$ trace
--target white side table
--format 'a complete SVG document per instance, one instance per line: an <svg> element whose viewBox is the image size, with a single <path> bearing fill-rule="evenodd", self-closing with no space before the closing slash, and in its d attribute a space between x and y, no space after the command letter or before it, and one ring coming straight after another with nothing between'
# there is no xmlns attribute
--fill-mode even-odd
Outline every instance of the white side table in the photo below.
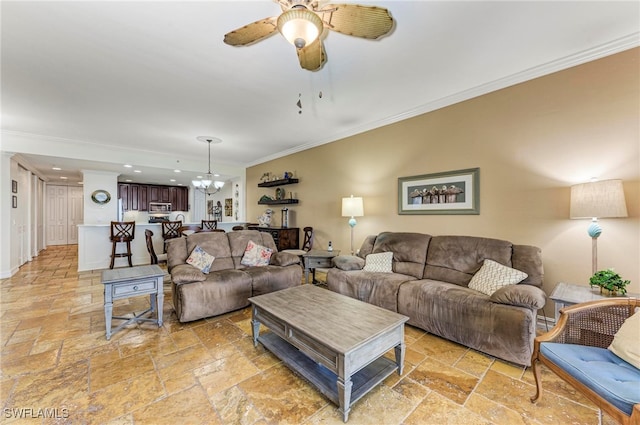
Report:
<svg viewBox="0 0 640 425"><path fill-rule="evenodd" d="M102 271L102 282L104 286L104 300L106 335L106 339L110 341L111 335L130 323L146 321L156 323L160 328L163 322L162 317L164 296L163 289L163 283L164 271L157 265L149 265L106 270ZM150 308L143 312L132 317L112 317L113 301L147 294L150 296ZM112 318L126 320L113 330L111 326ZM156 319L150 318L142 318L141 316L156 311Z"/></svg>
<svg viewBox="0 0 640 425"><path fill-rule="evenodd" d="M555 320L558 321L560 314L560 309L575 304L609 298L615 298L612 296L607 296L601 295L598 288L594 287L593 289L587 285L579 285L561 282L557 284L549 298L555 302ZM625 295L617 296L626 298L633 297L640 298L640 294L628 293L628 291Z"/></svg>

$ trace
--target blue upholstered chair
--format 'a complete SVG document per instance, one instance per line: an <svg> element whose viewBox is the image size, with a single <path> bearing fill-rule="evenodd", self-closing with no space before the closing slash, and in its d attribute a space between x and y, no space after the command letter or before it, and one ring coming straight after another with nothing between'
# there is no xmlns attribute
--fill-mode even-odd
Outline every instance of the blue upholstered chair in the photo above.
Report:
<svg viewBox="0 0 640 425"><path fill-rule="evenodd" d="M634 314L636 308L640 307L640 300L633 298L613 298L578 304L562 309L558 322L552 330L545 334L536 338L531 362L536 383L536 394L530 399L534 404L541 398L542 390L540 373L538 369L538 362L542 363L558 376L570 384L603 411L621 424L640 424L640 370L616 355L608 349L616 333L626 319Z"/></svg>

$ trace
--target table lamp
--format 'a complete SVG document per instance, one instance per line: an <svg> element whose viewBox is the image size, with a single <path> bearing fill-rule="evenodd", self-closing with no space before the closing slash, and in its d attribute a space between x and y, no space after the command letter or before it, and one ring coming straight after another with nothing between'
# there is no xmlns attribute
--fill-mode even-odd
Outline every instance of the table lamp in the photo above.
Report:
<svg viewBox="0 0 640 425"><path fill-rule="evenodd" d="M355 217L359 217L363 216L363 197L355 197L352 195L347 198L342 198L342 217L350 217L348 223L351 228L351 255L354 255L354 228L357 223Z"/></svg>
<svg viewBox="0 0 640 425"><path fill-rule="evenodd" d="M598 218L610 218L627 217L627 212L622 182L621 180L605 180L603 181L593 181L588 183L578 184L571 187L570 216L571 219L583 218L591 218L592 220L587 232L592 239L592 275L597 271L597 239L600 235L602 230L598 223Z"/></svg>

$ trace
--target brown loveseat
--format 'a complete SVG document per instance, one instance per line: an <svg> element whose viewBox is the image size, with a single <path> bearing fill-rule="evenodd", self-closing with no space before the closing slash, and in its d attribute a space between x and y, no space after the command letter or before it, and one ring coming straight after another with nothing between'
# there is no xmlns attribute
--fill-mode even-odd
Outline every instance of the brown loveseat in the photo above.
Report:
<svg viewBox="0 0 640 425"><path fill-rule="evenodd" d="M172 282L172 298L176 313L180 322L186 322L213 316L246 307L250 304L247 298L295 286L301 284L302 274L299 257L291 253L278 252L272 236L265 232L247 230L226 233L222 232L197 232L184 237L169 240L167 246L168 267ZM249 267L241 264L242 257L249 241L273 250L269 265ZM185 262L196 246L200 246L207 253L215 257L208 274L203 273L197 268Z"/></svg>
<svg viewBox="0 0 640 425"><path fill-rule="evenodd" d="M425 234L384 232L376 236L367 236L357 256L339 256L334 259L334 268L330 269L327 276L328 289L409 316L408 323L434 334L502 359L522 365L530 365L536 326L537 310L544 306L546 298L542 290L543 272L541 252L537 247L513 244L507 241L467 236L433 236ZM468 284L473 276L481 267L485 258L527 273L528 277L519 284L502 287L490 296L469 288ZM367 254L393 251L392 273L362 271Z"/></svg>

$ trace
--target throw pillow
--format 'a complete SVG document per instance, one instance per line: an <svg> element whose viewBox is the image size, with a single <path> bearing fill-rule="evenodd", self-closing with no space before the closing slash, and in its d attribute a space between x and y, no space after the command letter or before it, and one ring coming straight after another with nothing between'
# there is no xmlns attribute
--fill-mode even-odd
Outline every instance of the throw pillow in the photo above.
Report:
<svg viewBox="0 0 640 425"><path fill-rule="evenodd" d="M490 296L497 290L502 287L509 285L517 284L528 277L526 273L506 266L489 259L485 259L481 268L472 278L468 286L470 288Z"/></svg>
<svg viewBox="0 0 640 425"><path fill-rule="evenodd" d="M611 344L608 348L616 355L637 368L640 369L640 344L638 344L638 340L640 333L640 310L632 316L627 318L616 334Z"/></svg>
<svg viewBox="0 0 640 425"><path fill-rule="evenodd" d="M248 243L241 261L241 264L247 266L268 266L273 250L263 246L257 244L251 240Z"/></svg>
<svg viewBox="0 0 640 425"><path fill-rule="evenodd" d="M370 254L365 257L365 265L362 271L377 272L388 273L392 273L392 268L393 252L380 252L382 253Z"/></svg>
<svg viewBox="0 0 640 425"><path fill-rule="evenodd" d="M209 254L203 249L197 245L193 250L186 261L189 265L190 264L198 269L203 273L208 274L215 257Z"/></svg>

